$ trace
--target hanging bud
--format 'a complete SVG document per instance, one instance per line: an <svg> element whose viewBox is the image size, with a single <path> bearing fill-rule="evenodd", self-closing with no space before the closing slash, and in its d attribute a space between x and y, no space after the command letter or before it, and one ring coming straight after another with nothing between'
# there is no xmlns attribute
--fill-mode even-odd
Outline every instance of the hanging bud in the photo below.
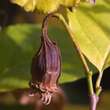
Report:
<svg viewBox="0 0 110 110"><path fill-rule="evenodd" d="M39 92L41 95L41 99L43 103L47 105L51 102L51 98L53 93L58 91L58 81L61 71L61 58L60 51L56 43L55 42L50 40L48 36L47 27L48 22L47 24L47 22L49 17L53 15L51 14L50 14L46 16L43 22L42 31L41 41L41 45L38 51L34 57L33 56L31 71L32 77L32 81L30 81L31 95L34 95Z"/></svg>

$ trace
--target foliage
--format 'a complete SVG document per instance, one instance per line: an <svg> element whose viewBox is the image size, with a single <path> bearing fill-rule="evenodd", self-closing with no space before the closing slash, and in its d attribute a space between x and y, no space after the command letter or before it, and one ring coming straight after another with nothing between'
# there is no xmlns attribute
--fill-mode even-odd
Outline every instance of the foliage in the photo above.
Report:
<svg viewBox="0 0 110 110"><path fill-rule="evenodd" d="M103 26L100 25L102 24L106 25L106 24L110 22L106 20L102 20L102 18L106 16L106 17L110 17L110 14L101 12L101 9L99 14L98 11L99 11L97 7L101 5L103 2L98 4L94 7L91 7L89 6L85 3L82 4L79 10L78 8L76 12L70 12L69 9L67 13L68 15L69 28L70 26L71 30L72 31L77 43L78 43L81 49L84 54L89 60L91 63L95 65L100 72L102 71L110 65L109 58L108 59L104 58L107 57L110 53L110 39L108 34L107 36L108 31L106 29L104 32ZM107 8L108 8L107 5L103 5ZM109 30L110 28L110 24L108 28ZM101 24L98 23L102 21Z"/></svg>
<svg viewBox="0 0 110 110"><path fill-rule="evenodd" d="M95 6L91 6L86 3L81 3L81 4L78 10L77 8L77 13L73 11L73 12L69 10L67 11L68 25L75 38L76 42L80 45L81 50L86 57L93 65L92 65L92 67L90 63L90 69L96 72L96 69L100 71L100 72L104 70L106 68L110 66L110 61L109 54L110 48L109 43L110 37L109 39L110 31L110 23L108 18L110 18L110 7L107 1L108 0L99 0ZM0 91L4 91L9 90L20 88L24 88L28 87L28 82L30 78L30 71L31 59L34 53L37 49L35 49L39 47L40 27L38 26L32 25L22 24L20 25L10 26L6 28L0 32L0 48L1 52L0 57ZM71 39L68 38L66 33L64 29L57 28L53 27L54 28L51 28L49 32L50 36L53 35L53 38L57 40L61 48L63 57L62 76L60 82L65 82L78 80L80 78L84 77L84 71L82 65L76 52L72 44ZM43 11L45 13L49 13L55 11L60 5L61 4L68 7L72 2L74 5L74 1L70 2L65 2L58 0L54 1L50 0L46 1L44 0L38 1L40 0L32 0L31 2L28 0L12 0L12 2L16 3L21 6L25 8L27 11L31 11L35 9L36 7L39 11ZM94 70L93 64L96 67ZM68 45L65 45L65 41L66 43Z"/></svg>
<svg viewBox="0 0 110 110"><path fill-rule="evenodd" d="M5 91L20 88L24 88L28 87L28 83L31 78L30 73L31 61L33 56L39 47L40 41L40 35L41 35L40 31L40 27L38 26L26 24L21 24L19 25L10 26L1 31L0 34L0 48L1 52L0 57L0 91ZM57 40L61 48L63 58L62 59L63 61L61 82L65 82L72 81L76 80L84 76L82 66L76 53L74 49L73 51L72 44L72 43L70 40L67 36L68 36L64 30L59 28L60 29L58 29L54 27L49 30L50 37L51 36L53 36L53 39ZM65 41L66 43L68 45L65 45Z"/></svg>

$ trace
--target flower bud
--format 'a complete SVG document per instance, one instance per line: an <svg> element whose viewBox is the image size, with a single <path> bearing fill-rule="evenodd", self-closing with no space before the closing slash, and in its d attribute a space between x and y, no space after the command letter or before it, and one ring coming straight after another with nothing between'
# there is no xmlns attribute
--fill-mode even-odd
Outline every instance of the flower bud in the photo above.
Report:
<svg viewBox="0 0 110 110"><path fill-rule="evenodd" d="M32 81L30 82L30 86L32 90L31 92L31 96L33 93L33 95L37 92L39 91L40 95L41 93L43 103L45 104L49 104L51 100L52 94L53 92L57 92L58 90L58 81L61 71L61 59L60 50L55 42L49 39L47 31L47 20L50 15L48 15L44 20L42 30L43 28L42 32L41 41L41 45L38 51L34 57L33 56L31 71L32 77Z"/></svg>

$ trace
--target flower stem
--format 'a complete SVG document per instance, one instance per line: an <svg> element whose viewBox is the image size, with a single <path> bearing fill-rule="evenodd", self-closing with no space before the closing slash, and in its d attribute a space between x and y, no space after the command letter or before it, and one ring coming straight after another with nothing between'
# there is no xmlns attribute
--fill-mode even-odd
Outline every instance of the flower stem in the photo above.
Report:
<svg viewBox="0 0 110 110"><path fill-rule="evenodd" d="M80 49L80 48L74 37L74 34L70 27L69 27L67 23L62 15L57 13L57 14L54 15L59 18L62 22L66 28L70 36L70 37L72 40L76 50L79 55L80 58L84 68L86 77L87 77L88 87L89 91L89 95L93 95L94 93L93 85L92 78L92 73L89 69L88 65L84 56Z"/></svg>
<svg viewBox="0 0 110 110"><path fill-rule="evenodd" d="M105 54L104 59L102 63L102 67L100 72L99 73L96 83L96 95L99 96L102 90L102 88L100 84L101 84L101 82L103 74L104 69L106 65L106 63L110 54L110 45L107 49L107 50Z"/></svg>
<svg viewBox="0 0 110 110"><path fill-rule="evenodd" d="M101 85L100 85L103 74L103 72L100 72L96 81L96 95L99 96L102 90L102 89Z"/></svg>

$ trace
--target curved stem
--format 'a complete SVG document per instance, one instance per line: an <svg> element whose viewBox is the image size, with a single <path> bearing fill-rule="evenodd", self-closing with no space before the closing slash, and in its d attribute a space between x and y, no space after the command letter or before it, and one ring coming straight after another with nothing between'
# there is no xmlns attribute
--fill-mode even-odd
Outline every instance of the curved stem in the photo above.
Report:
<svg viewBox="0 0 110 110"><path fill-rule="evenodd" d="M87 75L89 71L90 72L89 68L85 59L84 56L80 50L80 47L79 46L76 42L74 38L74 35L70 28L66 22L62 15L58 14L55 14L63 23L67 30L72 40L74 45L75 45L77 52L79 55L83 64L86 74L87 72Z"/></svg>
<svg viewBox="0 0 110 110"><path fill-rule="evenodd" d="M43 19L42 28L42 36L41 37L43 40L48 39L48 21L50 17L53 17L53 14L51 13L49 14Z"/></svg>
<svg viewBox="0 0 110 110"><path fill-rule="evenodd" d="M102 79L103 73L103 71L99 73L96 83L96 95L99 96L102 90L102 88L100 84Z"/></svg>
<svg viewBox="0 0 110 110"><path fill-rule="evenodd" d="M72 40L77 52L78 53L84 68L87 79L89 92L90 95L93 95L94 93L93 85L92 80L92 73L89 69L88 65L84 56L81 51L79 46L74 37L74 34L71 29L68 25L64 18L63 17L63 16L57 13L57 14L54 15L59 18L62 22L66 28L70 36L70 37Z"/></svg>
<svg viewBox="0 0 110 110"><path fill-rule="evenodd" d="M99 96L102 90L101 85L100 86L103 74L103 71L106 65L106 63L110 54L110 45L107 49L107 50L105 54L104 59L102 63L102 67L100 72L99 73L96 83L96 95Z"/></svg>

